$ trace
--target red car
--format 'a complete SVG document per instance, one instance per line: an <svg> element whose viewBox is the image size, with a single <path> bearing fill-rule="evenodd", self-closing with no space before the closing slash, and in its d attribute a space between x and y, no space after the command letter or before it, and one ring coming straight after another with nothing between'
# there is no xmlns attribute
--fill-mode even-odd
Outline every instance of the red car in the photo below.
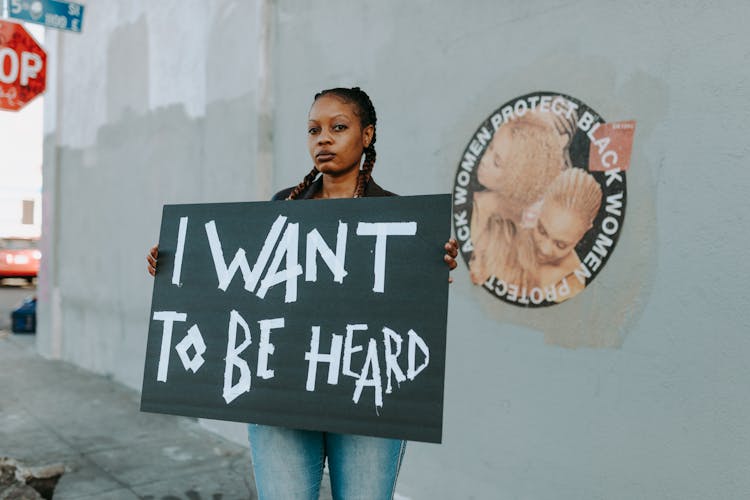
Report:
<svg viewBox="0 0 750 500"><path fill-rule="evenodd" d="M0 238L0 279L7 278L24 278L30 283L37 277L38 273L41 254L37 247L37 241L32 239L12 238Z"/></svg>

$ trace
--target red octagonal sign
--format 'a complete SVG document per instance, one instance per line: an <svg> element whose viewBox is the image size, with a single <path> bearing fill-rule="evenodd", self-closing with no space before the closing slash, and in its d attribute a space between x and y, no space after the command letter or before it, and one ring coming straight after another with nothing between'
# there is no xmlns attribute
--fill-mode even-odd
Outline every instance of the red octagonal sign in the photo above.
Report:
<svg viewBox="0 0 750 500"><path fill-rule="evenodd" d="M19 24L0 20L0 108L15 111L19 110L38 95L44 92L46 83L46 54L33 37Z"/></svg>

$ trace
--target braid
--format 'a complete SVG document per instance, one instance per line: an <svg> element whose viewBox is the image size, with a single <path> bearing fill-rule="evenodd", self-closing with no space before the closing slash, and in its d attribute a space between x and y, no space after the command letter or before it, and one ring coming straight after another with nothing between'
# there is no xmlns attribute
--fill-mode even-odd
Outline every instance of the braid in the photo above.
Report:
<svg viewBox="0 0 750 500"><path fill-rule="evenodd" d="M369 96L357 86L352 88L335 88L324 90L316 94L314 99L327 95L333 95L346 102L355 104L355 113L360 119L360 124L363 129L371 125L373 126L373 134L371 142L364 150L365 159L358 177L354 197L362 197L371 178L371 174L376 160L376 153L374 145L376 141L376 130L377 118L374 106Z"/></svg>
<svg viewBox="0 0 750 500"><path fill-rule="evenodd" d="M319 172L317 168L313 166L313 168L305 177L302 182L295 187L291 192L286 199L289 200L294 200L305 190L313 183Z"/></svg>
<svg viewBox="0 0 750 500"><path fill-rule="evenodd" d="M572 209L581 216L582 220L589 224L593 222L601 206L602 192L600 185L592 175L580 168L569 168L561 173L549 187L544 197L545 200L550 199L560 204L564 208Z"/></svg>
<svg viewBox="0 0 750 500"><path fill-rule="evenodd" d="M359 174L358 179L357 186L354 197L363 197L367 184L369 183L376 158L376 152L374 147L371 143L364 151L365 159Z"/></svg>

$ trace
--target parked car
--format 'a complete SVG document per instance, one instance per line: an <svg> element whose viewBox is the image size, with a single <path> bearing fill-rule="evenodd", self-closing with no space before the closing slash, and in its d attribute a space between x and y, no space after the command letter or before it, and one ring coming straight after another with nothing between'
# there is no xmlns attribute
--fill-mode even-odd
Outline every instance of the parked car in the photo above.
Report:
<svg viewBox="0 0 750 500"><path fill-rule="evenodd" d="M37 247L37 240L20 238L0 238L0 279L7 278L24 278L30 283L37 277L39 269L41 254Z"/></svg>

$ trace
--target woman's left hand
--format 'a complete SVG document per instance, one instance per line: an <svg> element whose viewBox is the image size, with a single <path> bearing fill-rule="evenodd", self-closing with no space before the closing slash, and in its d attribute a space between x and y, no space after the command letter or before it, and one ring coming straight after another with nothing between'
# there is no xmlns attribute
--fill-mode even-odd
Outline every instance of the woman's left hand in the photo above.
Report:
<svg viewBox="0 0 750 500"><path fill-rule="evenodd" d="M451 271L457 267L456 259L458 252L458 245L456 239L449 239L444 246L446 253L444 257L444 260L449 267ZM453 278L449 276L449 283L453 283Z"/></svg>

